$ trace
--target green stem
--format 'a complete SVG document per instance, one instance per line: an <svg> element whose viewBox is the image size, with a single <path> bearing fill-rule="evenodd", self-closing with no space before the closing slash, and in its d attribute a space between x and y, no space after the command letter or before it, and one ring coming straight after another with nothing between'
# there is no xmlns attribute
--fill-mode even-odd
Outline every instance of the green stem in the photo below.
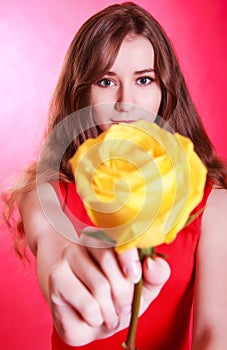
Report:
<svg viewBox="0 0 227 350"><path fill-rule="evenodd" d="M122 347L125 349L130 350L138 350L135 346L136 328L137 330L138 319L140 306L140 302L143 285L143 277L141 277L140 281L135 285L134 290L132 305L132 310L127 339L125 343L122 343ZM155 248L141 248L143 249L138 249L139 255L140 260L142 264L146 256L149 256L154 259L155 257Z"/></svg>
<svg viewBox="0 0 227 350"><path fill-rule="evenodd" d="M133 300L132 307L132 313L129 328L128 334L126 342L126 349L129 350L135 350L135 342L136 332L138 321L139 312L140 306L140 300L142 291L143 283L143 278L141 278L139 282L135 285L134 290Z"/></svg>
<svg viewBox="0 0 227 350"><path fill-rule="evenodd" d="M141 296L143 285L143 277L141 277L140 281L136 284L134 288L134 292L132 304L132 311L127 338L125 345L126 350L136 350L135 345L136 330L137 328L138 320L140 305ZM139 249L139 257L141 262L143 263L144 258L148 255L148 251L144 249Z"/></svg>

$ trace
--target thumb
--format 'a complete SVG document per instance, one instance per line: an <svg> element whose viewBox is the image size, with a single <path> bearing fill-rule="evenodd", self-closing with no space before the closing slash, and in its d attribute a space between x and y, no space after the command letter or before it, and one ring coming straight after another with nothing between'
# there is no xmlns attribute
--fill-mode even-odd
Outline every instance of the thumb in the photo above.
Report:
<svg viewBox="0 0 227 350"><path fill-rule="evenodd" d="M137 283L140 279L142 275L142 268L141 263L139 257L138 251L136 248L132 248L127 250L122 253L117 254L119 264L123 273L127 279L128 279L133 283Z"/></svg>
<svg viewBox="0 0 227 350"><path fill-rule="evenodd" d="M162 288L169 278L171 272L170 267L166 260L163 259L158 257L154 259L147 257L144 262L143 267L143 273L144 279L143 286L144 286L142 294L144 301L149 303L153 301L158 295L160 292Z"/></svg>

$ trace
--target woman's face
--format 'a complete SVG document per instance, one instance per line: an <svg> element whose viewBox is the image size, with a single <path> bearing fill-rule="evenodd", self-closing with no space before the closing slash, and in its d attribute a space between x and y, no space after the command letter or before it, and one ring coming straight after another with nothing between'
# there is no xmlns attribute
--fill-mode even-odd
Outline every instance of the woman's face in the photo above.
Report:
<svg viewBox="0 0 227 350"><path fill-rule="evenodd" d="M143 119L149 122L153 122L158 112L161 101L161 89L154 70L154 52L153 47L149 40L142 36L136 35L128 35L123 41L115 61L109 72L99 79L91 88L91 94L93 109L93 116L96 123L102 130L106 130L113 124L123 122L130 123L140 119Z"/></svg>

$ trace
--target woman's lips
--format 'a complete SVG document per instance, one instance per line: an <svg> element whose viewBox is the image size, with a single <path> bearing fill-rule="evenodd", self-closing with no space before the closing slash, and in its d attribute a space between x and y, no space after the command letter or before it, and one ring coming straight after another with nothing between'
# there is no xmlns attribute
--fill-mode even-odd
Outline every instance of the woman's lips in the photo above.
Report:
<svg viewBox="0 0 227 350"><path fill-rule="evenodd" d="M112 125L113 124L126 123L133 123L138 121L140 119L135 119L131 120L111 120Z"/></svg>

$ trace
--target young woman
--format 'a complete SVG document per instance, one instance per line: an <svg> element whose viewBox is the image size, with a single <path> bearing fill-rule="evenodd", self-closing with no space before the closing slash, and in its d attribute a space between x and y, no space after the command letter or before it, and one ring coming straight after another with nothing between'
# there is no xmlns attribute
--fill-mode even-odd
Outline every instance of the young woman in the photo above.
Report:
<svg viewBox="0 0 227 350"><path fill-rule="evenodd" d="M125 329L129 322L134 284L144 275L141 314L147 309L141 318L138 331L138 347L142 350L163 349L224 350L227 346L226 330L227 326L227 272L222 268L226 262L225 246L227 242L225 210L227 203L226 169L215 153L191 99L174 52L166 35L161 27L149 13L133 3L125 3L120 5L113 5L94 15L81 27L70 45L53 98L50 110L46 147L41 159L27 170L23 185L12 192L8 200L10 210L8 218L9 224L14 205L19 205L21 219L18 224L17 249L21 254L21 244L28 243L37 260L37 274L41 288L50 306L54 320L53 349L60 350L86 345L82 349L117 349L125 338ZM172 244L161 246L160 250L169 257L165 260L158 258L154 260L147 258L142 266L139 262L137 250L133 249L117 256L111 248L102 249L75 244L68 239L75 231L67 213L67 208L89 225L89 221L82 203L76 191L69 161L81 143L91 137L95 137L112 125L121 122L132 122L142 118L152 123L157 117L167 122L172 129L192 140L196 151L208 170L207 183L200 207L206 206L203 217L199 216L189 227L185 228ZM194 309L193 337L191 346L191 316L193 303ZM54 226L47 217L43 207L47 208L54 221ZM91 113L79 112L92 105ZM36 185L38 177L38 193Z"/></svg>

